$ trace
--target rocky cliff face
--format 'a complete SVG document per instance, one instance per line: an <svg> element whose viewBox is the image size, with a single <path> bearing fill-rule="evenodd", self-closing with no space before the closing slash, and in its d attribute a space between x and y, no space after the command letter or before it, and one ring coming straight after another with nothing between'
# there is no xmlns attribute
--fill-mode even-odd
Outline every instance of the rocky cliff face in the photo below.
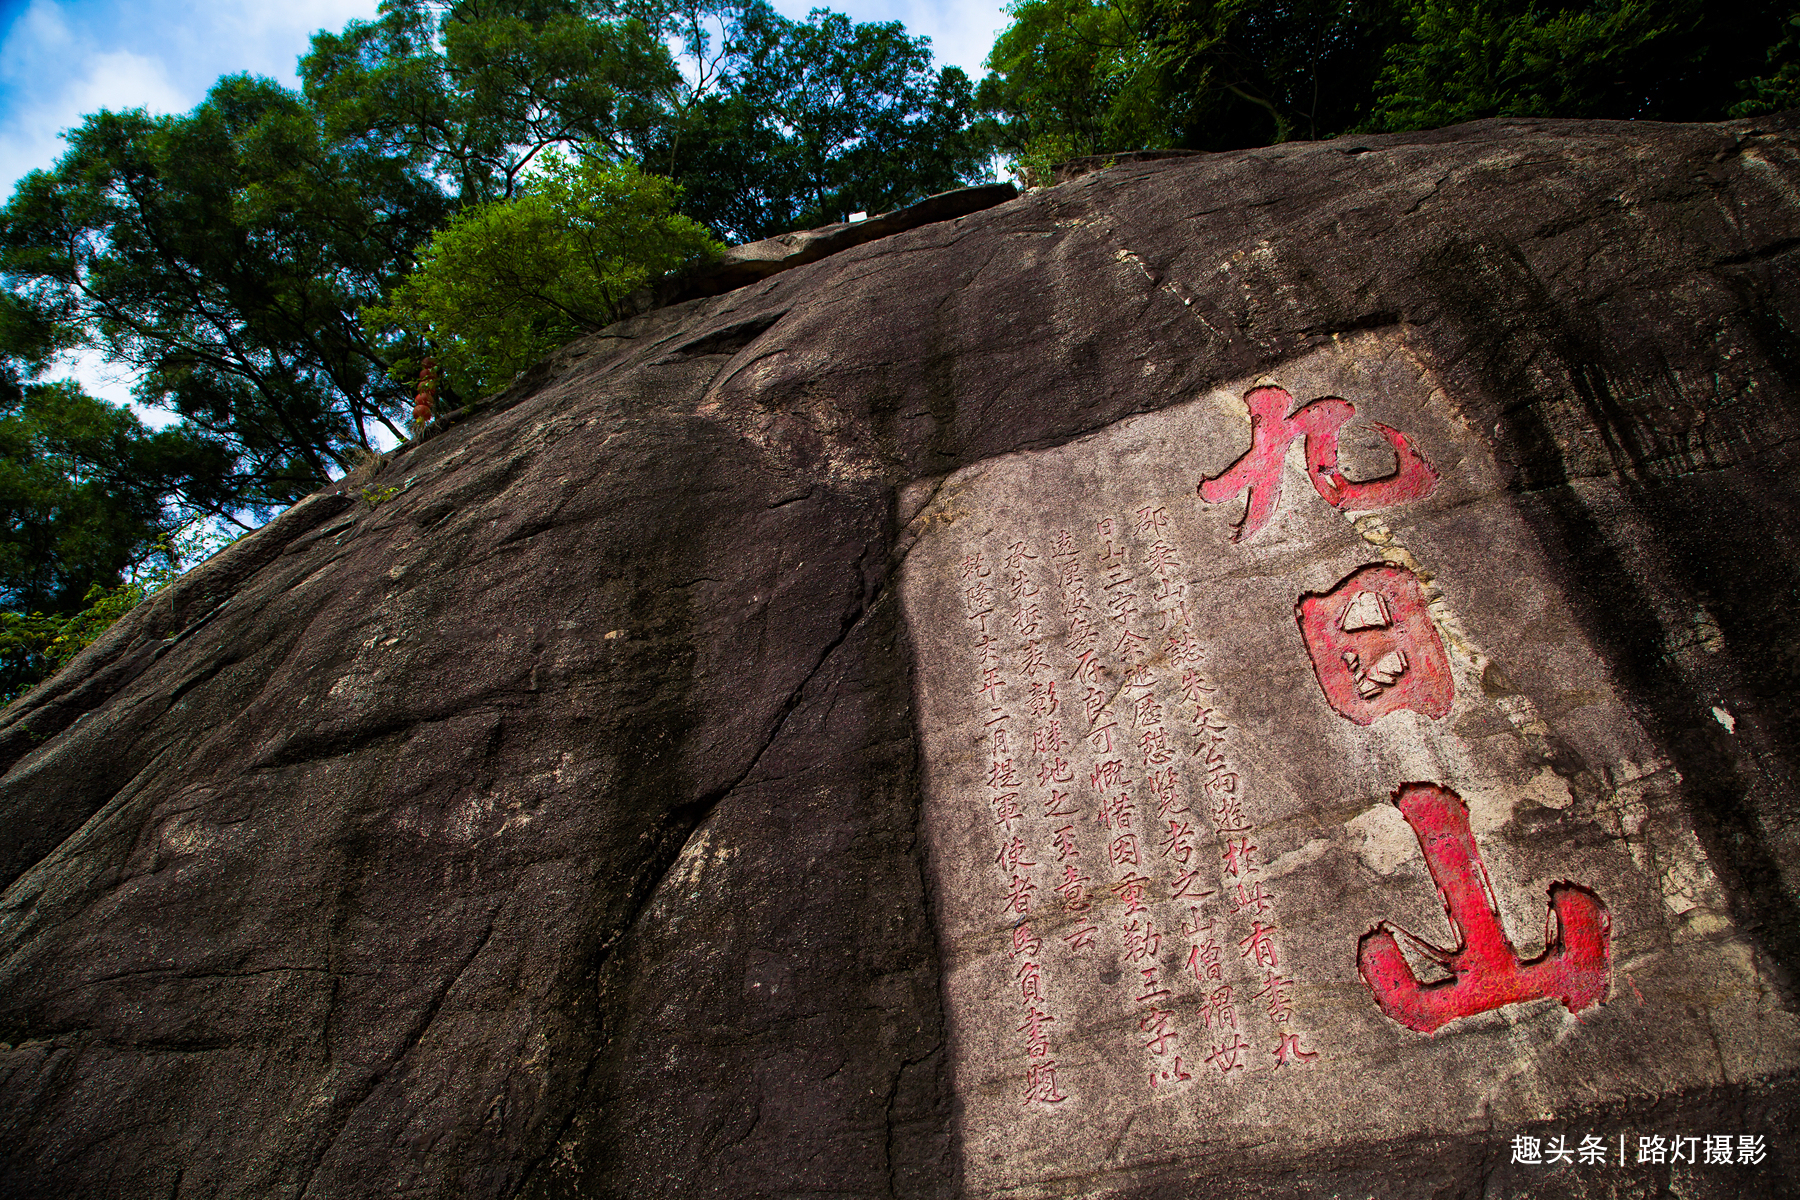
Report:
<svg viewBox="0 0 1800 1200"><path fill-rule="evenodd" d="M1788 118L1715 126L1521 122L1122 165L1005 204L880 238L732 291L647 313L568 347L487 410L399 454L375 477L313 496L158 596L0 719L0 1181L12 1196L1193 1196L1224 1185L1248 1194L1765 1195L1786 1187L1795 1156L1800 588L1799 347L1800 133Z"/></svg>

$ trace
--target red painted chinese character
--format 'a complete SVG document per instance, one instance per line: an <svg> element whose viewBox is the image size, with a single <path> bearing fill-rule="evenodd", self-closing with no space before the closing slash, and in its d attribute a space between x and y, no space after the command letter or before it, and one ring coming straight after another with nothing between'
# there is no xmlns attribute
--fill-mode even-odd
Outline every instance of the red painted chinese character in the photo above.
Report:
<svg viewBox="0 0 1800 1200"><path fill-rule="evenodd" d="M1031 687L1031 695L1028 706L1031 715L1039 717L1049 716L1057 711L1060 706L1055 683L1051 682L1032 682Z"/></svg>
<svg viewBox="0 0 1800 1200"><path fill-rule="evenodd" d="M1174 547L1159 539L1152 545L1148 562L1152 570L1160 576L1166 577L1183 566Z"/></svg>
<svg viewBox="0 0 1800 1200"><path fill-rule="evenodd" d="M983 555L979 552L962 560L960 579L965 580L972 578L985 578L991 574L991 568L985 564Z"/></svg>
<svg viewBox="0 0 1800 1200"><path fill-rule="evenodd" d="M1167 1068L1152 1072L1149 1086L1156 1087L1160 1082L1181 1082L1191 1079L1191 1074L1184 1070L1181 1055L1174 1055L1172 1068Z"/></svg>
<svg viewBox="0 0 1800 1200"><path fill-rule="evenodd" d="M1036 637L1042 623L1042 613L1039 605L1034 602L1023 602L1011 621L1023 637L1032 639ZM1026 673L1031 676L1037 670L1049 670L1037 648L1037 644L1034 640L1031 644L1030 661L1036 663L1035 667L1027 666Z"/></svg>
<svg viewBox="0 0 1800 1200"><path fill-rule="evenodd" d="M1171 1042L1177 1039L1179 1035L1170 1027L1170 1019L1174 1015L1171 1011L1152 1006L1147 1013L1140 1017L1140 1031L1150 1035L1150 1040L1144 1044L1146 1049L1153 1054L1160 1056L1166 1053Z"/></svg>
<svg viewBox="0 0 1800 1200"><path fill-rule="evenodd" d="M1034 936L1028 922L1021 921L1012 929L1012 948L1009 952L1009 957L1017 957L1021 952L1029 956L1036 956L1041 945L1041 939Z"/></svg>
<svg viewBox="0 0 1800 1200"><path fill-rule="evenodd" d="M1023 812L1019 804L1018 793L1010 792L994 798L991 803L995 811L995 823L1001 826L1006 833L1010 834L1014 822L1023 819Z"/></svg>
<svg viewBox="0 0 1800 1200"><path fill-rule="evenodd" d="M1256 845L1249 842L1247 838L1227 839L1222 857L1226 873L1235 878L1257 869L1256 865L1249 857L1250 853L1259 849Z"/></svg>
<svg viewBox="0 0 1800 1200"><path fill-rule="evenodd" d="M1115 867L1128 865L1134 867L1141 866L1137 840L1134 834L1125 834L1113 840L1108 847L1111 864Z"/></svg>
<svg viewBox="0 0 1800 1200"><path fill-rule="evenodd" d="M1200 706L1204 705L1204 696L1210 695L1216 691L1198 671L1186 670L1183 674L1181 685L1182 700Z"/></svg>
<svg viewBox="0 0 1800 1200"><path fill-rule="evenodd" d="M1277 948L1272 936L1275 931L1273 927L1264 926L1260 921L1253 921L1253 928L1251 934L1238 942L1241 957L1250 958L1259 966L1273 968L1279 966Z"/></svg>
<svg viewBox="0 0 1800 1200"><path fill-rule="evenodd" d="M1057 860L1060 864L1070 858L1079 857L1080 853L1074 841L1074 825L1066 825L1061 827L1055 832L1053 844L1057 851Z"/></svg>
<svg viewBox="0 0 1800 1200"><path fill-rule="evenodd" d="M1243 1052L1250 1048L1249 1044L1234 1030L1229 1037L1212 1046L1212 1051L1206 1056L1206 1061L1216 1067L1223 1076L1233 1070L1244 1069Z"/></svg>
<svg viewBox="0 0 1800 1200"><path fill-rule="evenodd" d="M1125 946L1125 958L1127 962L1138 962L1152 959L1159 952L1162 934L1154 930L1153 923L1146 918L1142 923L1134 919L1123 924L1121 930Z"/></svg>
<svg viewBox="0 0 1800 1200"><path fill-rule="evenodd" d="M1533 960L1522 961L1504 932L1492 898L1492 887L1471 831L1467 807L1457 794L1434 784L1407 783L1397 791L1394 801L1418 838L1456 940L1453 948L1438 948L1384 921L1359 941L1358 968L1384 1013L1411 1029L1430 1034L1451 1020L1531 1000L1552 998L1575 1014L1606 997L1610 978L1610 915L1604 903L1589 889L1565 881L1550 885L1545 952ZM1421 985L1398 948L1396 932L1450 973L1450 979Z"/></svg>
<svg viewBox="0 0 1800 1200"><path fill-rule="evenodd" d="M1126 629L1121 635L1112 652L1114 657L1122 661L1139 662L1146 656L1149 639Z"/></svg>
<svg viewBox="0 0 1800 1200"><path fill-rule="evenodd" d="M1272 1052L1276 1059L1275 1070L1290 1063L1298 1063L1303 1065L1317 1059L1319 1055L1315 1052L1306 1051L1300 1047L1298 1034L1289 1033L1282 1036L1280 1042Z"/></svg>
<svg viewBox="0 0 1800 1200"><path fill-rule="evenodd" d="M1130 786L1134 781L1123 777L1123 762L1119 760L1110 760L1096 765L1090 776L1090 785L1097 791L1104 791L1113 788Z"/></svg>
<svg viewBox="0 0 1800 1200"><path fill-rule="evenodd" d="M1264 885L1260 880L1251 884L1239 883L1235 885L1235 895L1227 898L1233 915L1237 915L1247 910L1257 914L1265 913L1273 900L1272 896L1266 892Z"/></svg>
<svg viewBox="0 0 1800 1200"><path fill-rule="evenodd" d="M1027 961L1018 968L1016 976L1020 989L1022 1003L1045 1000L1042 983L1041 968L1036 961Z"/></svg>
<svg viewBox="0 0 1800 1200"><path fill-rule="evenodd" d="M1383 715L1405 708L1439 719L1450 711L1455 689L1448 659L1419 579L1408 569L1385 565L1370 565L1357 569L1327 593L1303 595L1295 608L1296 619L1318 681L1330 707L1349 720L1365 727Z"/></svg>
<svg viewBox="0 0 1800 1200"><path fill-rule="evenodd" d="M1004 562L1005 569L1013 571L1023 571L1022 562L1027 559L1036 561L1037 556L1028 549L1026 543L1022 540L1009 546Z"/></svg>
<svg viewBox="0 0 1800 1200"><path fill-rule="evenodd" d="M1143 730L1139 738L1139 747L1147 767L1166 764L1174 758L1174 750L1167 744L1166 731L1161 725L1155 725ZM1157 714L1160 718L1160 709Z"/></svg>
<svg viewBox="0 0 1800 1200"><path fill-rule="evenodd" d="M1039 763L1037 783L1041 788L1051 783L1070 783L1074 781L1073 766L1069 761L1059 756L1053 756Z"/></svg>
<svg viewBox="0 0 1800 1200"><path fill-rule="evenodd" d="M1105 692L1097 688L1089 687L1083 699L1084 713L1090 726L1094 725L1105 712L1109 699Z"/></svg>
<svg viewBox="0 0 1800 1200"><path fill-rule="evenodd" d="M1164 856L1171 857L1185 866L1195 851L1190 841L1194 835L1192 827L1188 823L1171 819L1167 833L1158 844Z"/></svg>
<svg viewBox="0 0 1800 1200"><path fill-rule="evenodd" d="M1086 885L1091 882L1091 878L1081 873L1071 864L1064 867L1064 881L1053 889L1064 897L1063 907L1070 913L1080 913L1088 911L1092 904L1086 900Z"/></svg>
<svg viewBox="0 0 1800 1200"><path fill-rule="evenodd" d="M1270 1020L1274 1023L1284 1024L1292 1018L1293 1006L1289 994L1293 981L1271 970L1266 973L1263 987L1255 994L1265 999Z"/></svg>
<svg viewBox="0 0 1800 1200"><path fill-rule="evenodd" d="M1132 702L1131 717L1134 726L1141 728L1159 726L1163 720L1163 710L1154 695L1144 695Z"/></svg>
<svg viewBox="0 0 1800 1200"><path fill-rule="evenodd" d="M1070 944L1071 952L1078 952L1092 947L1096 936L1099 932L1098 927L1085 920L1072 932L1063 936L1063 940Z"/></svg>
<svg viewBox="0 0 1800 1200"><path fill-rule="evenodd" d="M1028 1106L1033 1103L1053 1104L1063 1102L1068 1097L1059 1090L1056 1076L1057 1066L1053 1060L1029 1065L1027 1071L1027 1083L1024 1103Z"/></svg>
<svg viewBox="0 0 1800 1200"><path fill-rule="evenodd" d="M1019 781L1012 760L1008 758L1003 760L998 759L991 761L990 772L986 782L987 787L997 789L1019 786Z"/></svg>
<svg viewBox="0 0 1800 1200"><path fill-rule="evenodd" d="M1220 1030L1237 1028L1234 999L1234 990L1230 984L1222 984L1213 990L1202 1005L1201 1013L1205 1027L1211 1029L1216 1022Z"/></svg>
<svg viewBox="0 0 1800 1200"><path fill-rule="evenodd" d="M1179 780L1179 774L1173 767L1169 767L1160 772L1152 770L1147 772L1145 781L1158 802L1158 819L1167 816L1170 812L1183 813L1189 811L1184 805L1178 806L1177 788Z"/></svg>
<svg viewBox="0 0 1800 1200"><path fill-rule="evenodd" d="M1361 482L1349 481L1338 469L1338 431L1355 414L1352 404L1335 397L1319 398L1289 415L1294 399L1284 388L1264 386L1252 390L1245 398L1251 421L1251 448L1224 471L1199 483L1198 493L1207 503L1221 503L1248 489L1246 508L1231 539L1236 542L1257 532L1273 514L1280 494L1285 459L1292 441L1303 437L1309 478L1321 497L1334 508L1366 511L1421 498L1435 490L1439 476L1403 433L1376 422L1376 430L1393 447L1398 461L1396 470L1388 476Z"/></svg>
<svg viewBox="0 0 1800 1200"><path fill-rule="evenodd" d="M1126 917L1146 910L1141 898L1151 881L1134 873L1128 873L1113 884L1110 889L1126 906Z"/></svg>
<svg viewBox="0 0 1800 1200"><path fill-rule="evenodd" d="M1028 876L1013 875L1010 882L1006 906L1012 911L1022 915L1028 914L1030 910L1030 896L1038 889Z"/></svg>
<svg viewBox="0 0 1800 1200"><path fill-rule="evenodd" d="M1140 968L1140 974L1144 977L1143 992L1135 999L1139 1003L1150 1003L1170 997L1172 993L1168 988L1160 986L1156 966Z"/></svg>
<svg viewBox="0 0 1800 1200"><path fill-rule="evenodd" d="M1028 1057L1041 1059L1047 1055L1048 1047L1046 1024L1055 1022L1056 1018L1038 1006L1034 1004L1027 1006L1025 1021L1017 1030L1027 1034Z"/></svg>
<svg viewBox="0 0 1800 1200"><path fill-rule="evenodd" d="M1050 792L1050 797L1042 801L1045 818L1078 816L1078 810L1070 799L1071 793L1059 792L1052 788Z"/></svg>
<svg viewBox="0 0 1800 1200"><path fill-rule="evenodd" d="M1217 893L1212 890L1205 890L1200 887L1199 870L1177 870L1175 882L1171 885L1170 899L1186 898L1203 899Z"/></svg>
<svg viewBox="0 0 1800 1200"><path fill-rule="evenodd" d="M1209 933L1205 939L1191 946L1189 959L1187 964L1198 983L1222 980L1222 966L1220 958L1223 949Z"/></svg>
<svg viewBox="0 0 1800 1200"><path fill-rule="evenodd" d="M997 855L997 862L1003 870L1010 873L1015 871L1022 866L1026 867L1038 865L1028 858L1028 848L1021 838L1015 835L1009 838L1001 847Z"/></svg>
<svg viewBox="0 0 1800 1200"><path fill-rule="evenodd" d="M1048 673L1051 669L1036 640L1027 642L1021 668L1028 680L1033 680L1037 675Z"/></svg>
<svg viewBox="0 0 1800 1200"><path fill-rule="evenodd" d="M1146 506L1136 512L1135 534L1142 535L1158 533L1168 525L1169 519L1166 508Z"/></svg>
<svg viewBox="0 0 1800 1200"><path fill-rule="evenodd" d="M1135 808L1128 793L1120 792L1101 798L1095 821L1105 827L1123 830L1131 828L1131 820Z"/></svg>
<svg viewBox="0 0 1800 1200"><path fill-rule="evenodd" d="M1055 755L1067 750L1070 745L1063 733L1060 720L1053 719L1033 731L1033 751L1039 755Z"/></svg>

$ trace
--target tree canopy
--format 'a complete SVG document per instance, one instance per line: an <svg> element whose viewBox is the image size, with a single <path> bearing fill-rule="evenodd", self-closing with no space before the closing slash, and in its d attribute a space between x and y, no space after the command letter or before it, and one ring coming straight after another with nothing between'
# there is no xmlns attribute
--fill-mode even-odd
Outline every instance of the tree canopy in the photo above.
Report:
<svg viewBox="0 0 1800 1200"><path fill-rule="evenodd" d="M846 219L851 211L883 212L987 176L988 142L974 126L974 89L960 68L932 70L928 39L908 37L899 22L858 24L841 14L815 9L805 22L792 22L757 0L727 14L713 82L697 92L679 120L663 127L645 154L646 167L671 175L684 189L682 209L730 240L743 241Z"/></svg>
<svg viewBox="0 0 1800 1200"><path fill-rule="evenodd" d="M572 161L552 154L543 172L529 177L515 197L465 209L421 252L418 269L394 290L390 303L365 310L365 321L377 335L390 330L416 353L397 347L402 374L413 374L426 349L433 353L454 388L470 396L497 390L537 359L580 334L613 322L632 291L652 278L722 249L698 222L672 212L680 189L665 178L644 174L633 163L592 159Z"/></svg>
<svg viewBox="0 0 1800 1200"><path fill-rule="evenodd" d="M1427 128L1491 115L1705 120L1770 110L1795 101L1796 48L1790 8L1763 0L1724 5L1698 0L1021 0L992 51L978 97L996 144L1021 156L1041 142L1078 154L1161 148L1228 149L1351 132Z"/></svg>

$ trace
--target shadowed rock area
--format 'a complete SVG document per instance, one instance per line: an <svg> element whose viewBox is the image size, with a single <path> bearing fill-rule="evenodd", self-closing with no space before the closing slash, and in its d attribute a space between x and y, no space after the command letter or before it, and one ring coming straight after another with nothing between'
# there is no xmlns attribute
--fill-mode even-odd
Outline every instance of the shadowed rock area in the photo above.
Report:
<svg viewBox="0 0 1800 1200"><path fill-rule="evenodd" d="M1320 1195L1775 1196L1791 1186L1800 1044L1800 616L1800 116L1718 125L1523 121L1132 163L836 252L733 291L645 313L565 347L484 410L290 510L148 601L0 721L0 1194L23 1197L828 1197ZM1604 926L1566 1001L1532 976L1503 998L1477 964L1437 961L1480 908L1520 964L1578 940L1578 911ZM1281 491L1264 525L1197 489L1255 455L1252 396L1275 387L1292 398L1296 434L1256 485ZM1379 925L1445 1015L1414 1019L1366 964ZM1732 1136L1728 1164L1638 1159L1649 1136ZM1603 1163L1521 1163L1515 1138L1599 1138ZM1492 887L1444 883L1458 803ZM1076 578L1102 637L1081 657ZM1392 800L1406 784L1433 786L1431 817ZM1344 584L1343 603L1297 623L1298 605ZM1202 927L1224 951L1208 979Z"/></svg>

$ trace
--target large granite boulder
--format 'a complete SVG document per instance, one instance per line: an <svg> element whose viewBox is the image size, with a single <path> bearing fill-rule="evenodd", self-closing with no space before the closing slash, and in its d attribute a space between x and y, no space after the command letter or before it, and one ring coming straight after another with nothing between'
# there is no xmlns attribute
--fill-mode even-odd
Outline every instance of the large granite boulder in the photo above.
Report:
<svg viewBox="0 0 1800 1200"><path fill-rule="evenodd" d="M1800 121L1703 126L1497 121L1434 132L1129 163L636 317L568 347L482 412L297 506L159 595L0 719L0 1193L18 1197L1009 1196L1778 1194L1793 1175L1800 957L1800 617Z"/></svg>

